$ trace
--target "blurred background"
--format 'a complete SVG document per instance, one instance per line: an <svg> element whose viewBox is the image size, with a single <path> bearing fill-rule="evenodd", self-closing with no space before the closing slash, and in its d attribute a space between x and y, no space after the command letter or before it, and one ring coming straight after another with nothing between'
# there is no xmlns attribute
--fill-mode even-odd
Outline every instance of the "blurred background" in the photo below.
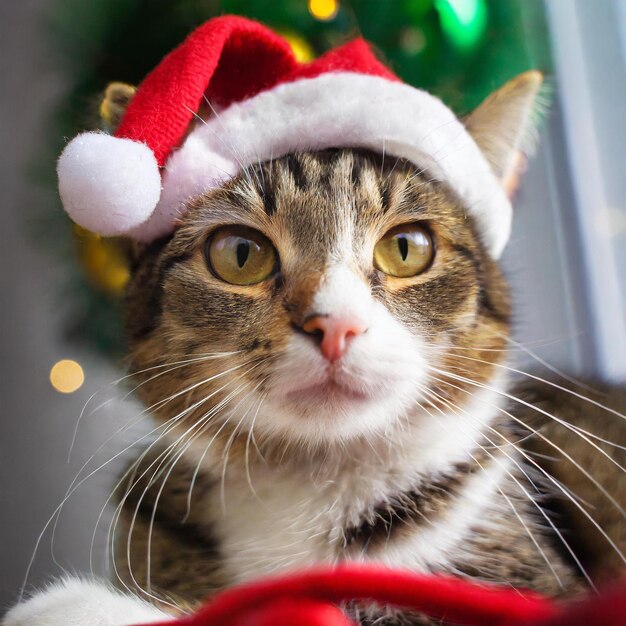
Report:
<svg viewBox="0 0 626 626"><path fill-rule="evenodd" d="M196 25L217 14L236 13L260 19L288 38L300 60L307 60L359 33L374 43L381 55L405 81L436 93L460 114L466 113L492 90L519 72L535 67L548 73L553 102L541 128L541 142L517 197L513 237L504 259L516 303L517 364L537 372L547 365L575 374L626 381L626 174L622 147L626 144L626 0L308 0L24 0L9 2L0 3L0 160L1 264L0 357L0 612L15 599L26 577L27 589L65 571L105 573L104 555L113 511L106 501L131 444L150 431L149 421L127 395L131 387L123 382L123 334L119 317L119 300L129 273L116 244L73 227L60 208L55 188L54 160L68 139L81 129L98 127L99 96L110 80L135 84Z"/></svg>

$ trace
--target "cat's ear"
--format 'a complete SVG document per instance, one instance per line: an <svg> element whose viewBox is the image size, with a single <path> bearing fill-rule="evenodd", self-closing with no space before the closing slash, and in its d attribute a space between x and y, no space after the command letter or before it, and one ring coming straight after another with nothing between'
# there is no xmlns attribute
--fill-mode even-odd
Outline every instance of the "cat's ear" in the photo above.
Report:
<svg viewBox="0 0 626 626"><path fill-rule="evenodd" d="M100 103L99 112L102 123L107 131L113 133L119 124L136 91L136 87L122 82L112 82L107 87ZM124 256L129 265L132 265L141 254L140 246L130 239L123 237L117 237L115 240L117 248Z"/></svg>
<svg viewBox="0 0 626 626"><path fill-rule="evenodd" d="M108 85L105 91L99 110L101 119L111 133L116 130L123 115L131 101L136 91L136 87L120 82L113 82Z"/></svg>
<svg viewBox="0 0 626 626"><path fill-rule="evenodd" d="M468 131L474 139L509 195L513 195L525 165L525 155L531 152L536 142L536 125L545 106L540 95L544 77L540 71L531 70L517 76L492 94L468 116L463 121Z"/></svg>

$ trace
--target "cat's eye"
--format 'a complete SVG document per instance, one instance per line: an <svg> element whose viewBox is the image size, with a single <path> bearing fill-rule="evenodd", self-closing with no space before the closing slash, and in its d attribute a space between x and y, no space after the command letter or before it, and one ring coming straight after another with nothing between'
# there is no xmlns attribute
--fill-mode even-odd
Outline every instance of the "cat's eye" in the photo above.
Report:
<svg viewBox="0 0 626 626"><path fill-rule="evenodd" d="M277 253L271 242L260 232L250 228L241 226L226 226L215 231L208 241L206 253L208 262L215 275L226 282L237 285L251 285L261 282L276 272L277 263Z"/></svg>
<svg viewBox="0 0 626 626"><path fill-rule="evenodd" d="M374 251L374 264L376 268L388 275L396 277L412 277L428 269L434 257L434 244L430 234L426 228L418 224L408 224L396 227L387 232L376 245Z"/></svg>

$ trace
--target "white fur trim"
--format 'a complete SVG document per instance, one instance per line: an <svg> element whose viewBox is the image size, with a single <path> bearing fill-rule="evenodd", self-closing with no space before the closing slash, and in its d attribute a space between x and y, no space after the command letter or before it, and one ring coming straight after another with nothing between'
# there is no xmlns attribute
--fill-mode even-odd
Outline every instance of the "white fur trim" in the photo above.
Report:
<svg viewBox="0 0 626 626"><path fill-rule="evenodd" d="M143 223L153 212L159 200L161 189L161 179L158 164L152 151L144 144L127 139L116 138L102 133L90 132L78 135L66 147L59 159L57 168L60 194L65 209L75 222L89 230L106 236L123 234Z"/></svg>
<svg viewBox="0 0 626 626"><path fill-rule="evenodd" d="M317 150L333 147L360 147L407 159L420 167L425 167L429 174L450 184L467 206L467 210L475 219L484 241L493 256L498 258L510 234L512 208L502 188L479 149L460 121L440 100L425 92L404 84L377 77L351 73L331 73L282 85L228 108L207 122L199 123L180 148L169 159L163 181L163 193L154 215L132 234L140 239L150 240L169 231L189 199L215 187L238 172L243 166L302 150Z"/></svg>

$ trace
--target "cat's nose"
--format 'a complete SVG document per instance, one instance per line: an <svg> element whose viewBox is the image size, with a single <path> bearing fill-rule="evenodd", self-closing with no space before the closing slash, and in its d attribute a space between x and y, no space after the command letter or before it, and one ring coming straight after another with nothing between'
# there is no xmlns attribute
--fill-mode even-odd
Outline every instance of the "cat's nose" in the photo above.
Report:
<svg viewBox="0 0 626 626"><path fill-rule="evenodd" d="M326 359L332 363L338 360L344 355L348 348L350 340L366 331L367 329L364 322L353 316L315 315L304 322L302 329L309 335L320 337L320 346L322 353Z"/></svg>

